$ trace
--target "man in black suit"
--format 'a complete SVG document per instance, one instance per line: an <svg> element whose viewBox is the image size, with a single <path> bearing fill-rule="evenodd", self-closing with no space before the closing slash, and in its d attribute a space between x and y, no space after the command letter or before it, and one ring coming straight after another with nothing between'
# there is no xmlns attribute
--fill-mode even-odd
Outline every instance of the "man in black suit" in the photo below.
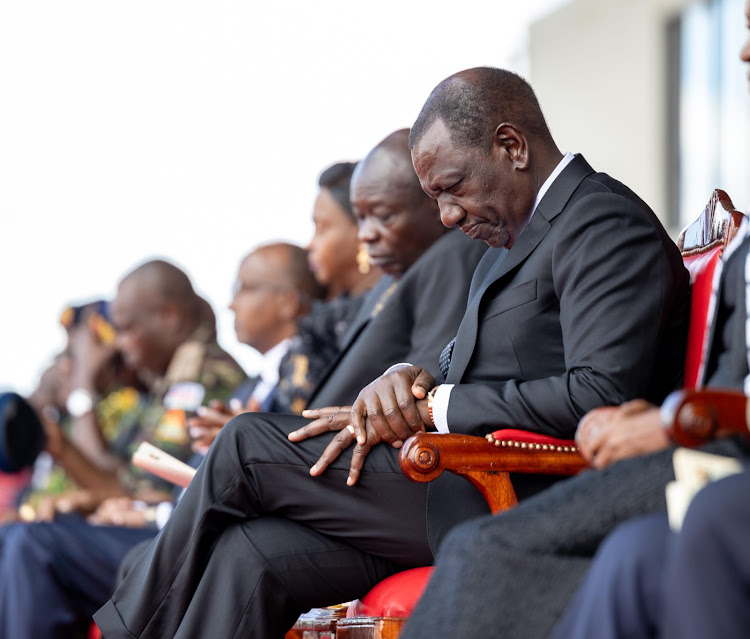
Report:
<svg viewBox="0 0 750 639"><path fill-rule="evenodd" d="M532 89L516 75L496 69L475 69L449 78L432 93L411 134L413 161L424 190L438 202L443 222L493 246L477 268L466 313L456 337L442 357L447 383L437 386L422 362L395 368L364 389L350 409L316 412L317 420L301 429L299 421L258 417L234 420L220 436L162 535L96 618L106 637L193 636L238 632L246 636L281 637L301 610L361 595L378 580L401 567L427 565L440 532L460 518L488 511L463 485L429 509L435 520L428 540L427 489L400 476L395 450L411 432L431 427L483 433L499 423L521 425L538 431L572 435L579 417L602 403L617 403L643 394L661 361L680 361L686 326L687 276L676 248L648 207L620 183L593 171L582 158L561 154L552 140ZM213 581L233 575L252 594L244 599L208 596ZM428 300L434 312L443 309L442 293ZM340 431L332 439L310 436L327 430ZM677 381L679 365L659 378ZM350 462L339 454L355 444ZM292 429L297 447L285 444ZM441 277L443 287L453 285L450 275ZM214 622L230 618L216 633Z"/></svg>
<svg viewBox="0 0 750 639"><path fill-rule="evenodd" d="M471 275L486 248L456 231L449 231L440 223L436 205L422 191L413 169L408 147L408 129L391 134L366 157L354 176L353 198L361 236L372 259L386 274L368 295L344 339L341 352L313 394L313 404L350 404L361 387L389 366L406 358L428 365L437 361L441 348L455 333L465 306ZM283 520L283 508L268 516L225 529L213 552L200 554L209 560L202 575L203 589L210 590L214 574L226 593L227 584L233 584L231 593L214 602L196 592L188 611L177 611L175 617L211 614L209 636L231 635L240 623L257 623L255 635L264 637L282 634L308 606L307 598L328 602L345 599L346 582L340 585L316 578L320 572L332 573L348 566L350 552L365 568L359 580L367 584L398 569L392 561L370 556L333 537L329 540L311 528ZM304 488L296 493L300 506L311 517L326 517L326 509L337 506L337 501L356 498L341 479L334 492L309 477L309 468L322 452L322 445L312 440L302 445L289 443L286 433L306 424L307 420L247 413L225 428L262 438L252 446L265 450L272 445L298 458L285 465L276 452L268 470L281 473L278 480L268 478L268 486L299 484ZM270 561L279 572L284 561L293 572L286 577L292 586L312 588L312 594L291 602L292 593L285 594L269 571L263 578L253 603L260 610L243 618L243 605L258 580L257 574ZM393 496L404 512L410 507L414 490ZM399 524L397 512L378 528L385 538L389 527ZM156 632L157 636L170 636L176 633L176 624ZM395 460L387 460L389 475L400 475ZM164 538L180 529L171 521L163 533ZM139 581L129 573L123 592ZM199 634L198 628L209 621L192 620L193 633ZM238 580L226 579L227 570L238 570ZM213 446L221 448L228 436L222 433ZM100 616L96 619L107 630L112 624ZM309 565L301 561L303 551L311 553ZM252 549L244 547L250 537L254 539ZM292 609L277 612L279 605ZM192 514L194 504L184 511ZM410 562L404 550L403 562Z"/></svg>

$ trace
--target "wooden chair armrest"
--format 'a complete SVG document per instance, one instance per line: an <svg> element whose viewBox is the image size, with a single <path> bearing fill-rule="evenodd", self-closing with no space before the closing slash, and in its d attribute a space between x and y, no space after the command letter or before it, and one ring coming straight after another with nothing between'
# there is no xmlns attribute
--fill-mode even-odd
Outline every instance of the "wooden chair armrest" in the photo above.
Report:
<svg viewBox="0 0 750 639"><path fill-rule="evenodd" d="M399 462L403 473L413 481L426 482L435 480L445 469L466 478L478 488L494 512L506 509L518 502L508 475L509 472L573 475L587 465L577 451L541 450L532 445L503 447L492 445L483 437L455 434L417 433L406 441L400 450Z"/></svg>
<svg viewBox="0 0 750 639"><path fill-rule="evenodd" d="M750 438L748 427L748 398L742 392L734 390L708 389L701 390L693 389L684 389L672 393L666 398L661 407L661 419L671 439L679 445L690 447L699 446L715 438L735 434L741 434Z"/></svg>

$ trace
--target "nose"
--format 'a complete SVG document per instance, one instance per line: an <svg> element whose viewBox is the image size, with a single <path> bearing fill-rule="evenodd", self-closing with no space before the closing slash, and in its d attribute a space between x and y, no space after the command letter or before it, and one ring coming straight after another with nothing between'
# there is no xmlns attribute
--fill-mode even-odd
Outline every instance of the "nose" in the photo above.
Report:
<svg viewBox="0 0 750 639"><path fill-rule="evenodd" d="M378 231L376 223L373 222L369 215L360 220L358 228L358 240L363 243L370 243L375 242L378 238Z"/></svg>
<svg viewBox="0 0 750 639"><path fill-rule="evenodd" d="M441 220L445 227L452 228L458 225L465 215L465 213L461 207L454 203L448 202L444 200L439 200L438 202Z"/></svg>

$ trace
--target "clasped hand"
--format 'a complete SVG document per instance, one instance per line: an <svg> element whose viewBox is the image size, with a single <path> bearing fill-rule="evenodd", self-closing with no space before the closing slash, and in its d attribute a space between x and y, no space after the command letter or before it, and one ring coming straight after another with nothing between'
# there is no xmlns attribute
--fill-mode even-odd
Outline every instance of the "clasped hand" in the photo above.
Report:
<svg viewBox="0 0 750 639"><path fill-rule="evenodd" d="M603 407L592 410L583 417L578 426L576 434L576 442L583 457L594 467L601 469L621 460L654 452L665 448L669 443L667 435L662 426L658 408L643 400L633 400L616 407Z"/></svg>
<svg viewBox="0 0 750 639"><path fill-rule="evenodd" d="M408 437L432 426L425 400L427 393L434 385L434 379L430 373L416 366L404 366L382 375L362 390L352 406L328 407L303 411L302 416L315 420L309 424L289 434L290 441L297 442L328 432L337 432L310 471L313 476L321 475L344 451L355 443L346 485L353 486L359 478L366 457L375 444L385 442L398 449Z"/></svg>

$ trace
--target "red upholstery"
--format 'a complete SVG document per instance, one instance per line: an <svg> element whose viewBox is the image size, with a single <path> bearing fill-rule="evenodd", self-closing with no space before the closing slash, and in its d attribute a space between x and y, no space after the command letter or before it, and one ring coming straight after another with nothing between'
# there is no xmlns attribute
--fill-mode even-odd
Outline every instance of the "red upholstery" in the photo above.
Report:
<svg viewBox="0 0 750 639"><path fill-rule="evenodd" d="M693 389L698 383L698 377L703 355L713 278L722 250L722 246L718 246L705 253L693 256L684 256L684 263L690 273L692 285L691 289L692 293L689 328L684 375L684 387Z"/></svg>
<svg viewBox="0 0 750 639"><path fill-rule="evenodd" d="M359 616L380 617L408 617L411 613L426 586L432 572L432 566L407 570L393 575L378 583L359 603L352 604L347 612L347 617Z"/></svg>
<svg viewBox="0 0 750 639"><path fill-rule="evenodd" d="M518 429L502 429L492 433L492 437L497 441L517 442L531 444L539 444L552 446L556 447L561 446L575 446L575 441L557 438L541 434Z"/></svg>

